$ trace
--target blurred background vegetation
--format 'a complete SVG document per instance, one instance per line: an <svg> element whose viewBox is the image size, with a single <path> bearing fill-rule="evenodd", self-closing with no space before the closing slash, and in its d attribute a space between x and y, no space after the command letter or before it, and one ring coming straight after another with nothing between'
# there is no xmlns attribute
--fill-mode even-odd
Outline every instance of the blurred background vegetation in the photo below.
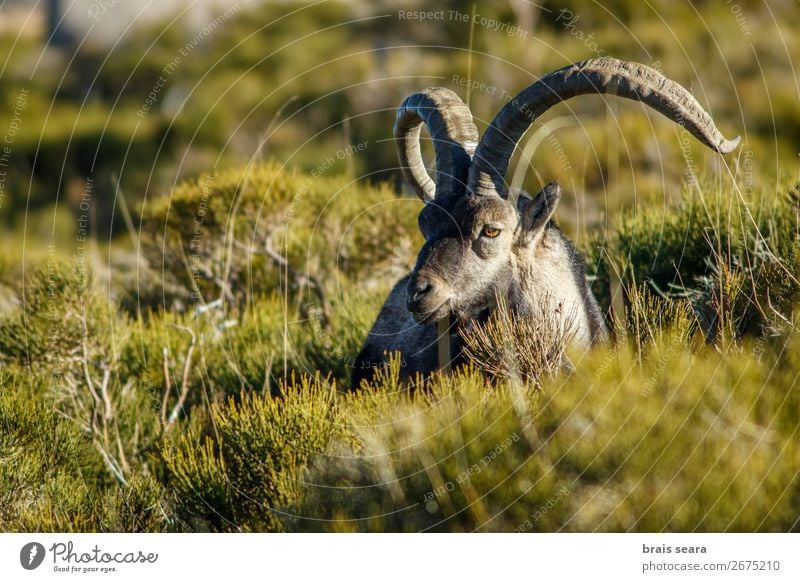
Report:
<svg viewBox="0 0 800 582"><path fill-rule="evenodd" d="M0 8L0 442L0 530L152 531L393 530L594 531L797 530L800 501L799 403L796 310L800 298L799 225L800 84L792 56L800 54L795 1L674 2L669 0L448 2L160 2L93 0L39 3L7 0ZM348 395L350 366L389 288L412 266L422 239L415 225L420 203L402 185L391 136L394 111L405 95L432 84L451 88L469 103L481 132L508 98L553 68L600 55L645 62L692 90L726 136L742 135L741 148L725 159L707 151L677 126L633 102L597 97L574 100L548 114L560 128L512 166L529 192L556 178L566 187L558 221L586 254L595 291L616 334L613 346L573 357L574 372L519 384L505 377L488 384L478 367L435 380L429 393L407 394L390 371L370 390ZM423 20L414 11L436 12Z"/></svg>
<svg viewBox="0 0 800 582"><path fill-rule="evenodd" d="M558 113L573 118L573 128L560 130L536 151L523 185L535 191L540 179L559 179L570 187L562 218L581 234L643 198L676 201L688 162L726 177L728 172L747 171L751 187L796 175L800 122L797 104L798 80L791 57L800 51L798 38L788 27L797 9L795 2L681 2L531 3L520 1L490 3L451 1L431 6L421 2L335 2L309 3L234 2L164 3L158 10L139 2L82 1L71 3L54 34L47 28L46 3L4 2L0 46L5 57L0 79L0 128L9 128L21 90L26 102L14 140L1 217L9 228L31 212L76 207L88 177L95 183L92 232L105 239L121 228L118 193L123 191L131 209L143 199L167 193L175 182L218 167L249 162L255 157L274 157L294 168L312 170L347 144L366 143L366 150L329 170L335 173L349 172L363 180L400 183L390 137L394 109L405 94L434 83L452 88L469 102L481 131L507 99L544 73L575 61L603 54L650 64L691 89L727 135L741 134L745 143L727 167L693 141L682 154L680 129L635 103L599 98L573 101ZM404 15L414 10L438 10L438 19L417 20ZM487 86L469 91L461 79ZM55 230L69 230L66 218Z"/></svg>

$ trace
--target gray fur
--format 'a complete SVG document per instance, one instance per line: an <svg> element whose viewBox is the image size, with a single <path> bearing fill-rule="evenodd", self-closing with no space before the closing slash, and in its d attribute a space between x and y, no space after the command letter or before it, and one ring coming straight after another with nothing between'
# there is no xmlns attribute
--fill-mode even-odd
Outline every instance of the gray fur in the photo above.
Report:
<svg viewBox="0 0 800 582"><path fill-rule="evenodd" d="M455 365L461 361L461 343L456 328L486 317L501 295L512 312L524 315L543 305L558 318L571 323L576 344L586 346L605 338L607 333L603 317L585 279L585 264L580 254L551 219L560 196L558 183L550 183L534 198L521 196L515 209L510 201L497 197L461 196L440 204L430 203L423 208L418 222L426 240L413 271L395 285L354 364L353 385L357 387L363 379L371 380L375 370L386 363L386 353L399 352L401 357L401 377L407 379L439 369L436 320L447 315L453 323L450 339ZM487 224L501 231L494 239L484 236L483 229Z"/></svg>

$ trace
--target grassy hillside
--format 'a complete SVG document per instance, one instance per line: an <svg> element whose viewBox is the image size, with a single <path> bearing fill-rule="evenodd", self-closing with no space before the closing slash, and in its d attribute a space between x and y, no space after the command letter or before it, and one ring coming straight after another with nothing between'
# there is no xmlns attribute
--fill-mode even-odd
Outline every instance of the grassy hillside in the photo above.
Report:
<svg viewBox="0 0 800 582"><path fill-rule="evenodd" d="M433 380L429 389L410 393L398 386L396 366L378 379L372 389L348 392L351 363L390 286L412 263L421 238L414 225L420 202L342 176L305 174L272 162L202 175L139 207L142 226L134 250L92 248L72 257L54 250L21 280L9 269L2 281L15 292L0 322L0 528L4 531L562 531L783 531L800 529L800 449L796 446L800 421L800 335L794 318L800 294L798 191L784 184L744 198L741 185L706 178L685 191L682 204L642 206L620 218L617 228L583 243L596 289L615 331L615 341L590 353L569 353L573 370L518 379L472 367Z"/></svg>
<svg viewBox="0 0 800 582"><path fill-rule="evenodd" d="M800 531L799 359L800 246L800 88L792 56L800 53L795 2L634 0L514 2L396 0L331 2L247 2L233 10L127 27L112 47L81 40L62 49L47 45L47 36L0 26L0 133L0 531ZM468 103L481 133L509 98L549 71L600 55L647 63L688 88L728 137L743 136L739 150L718 157L675 124L631 101L586 96L549 111L550 134L534 127L514 157L509 177L532 193L554 178L565 186L557 220L586 256L595 293L613 332L612 342L588 353L568 353L569 372L559 366L563 346L540 330L501 317L470 337L471 365L412 394L399 385L395 366L358 393L349 391L354 358L392 285L412 267L422 240L416 222L420 204L403 186L391 137L395 109L410 92L435 84L452 89ZM418 10L442 12L435 19L407 16ZM109 5L105 21L120 17ZM434 156L423 139L424 160Z"/></svg>

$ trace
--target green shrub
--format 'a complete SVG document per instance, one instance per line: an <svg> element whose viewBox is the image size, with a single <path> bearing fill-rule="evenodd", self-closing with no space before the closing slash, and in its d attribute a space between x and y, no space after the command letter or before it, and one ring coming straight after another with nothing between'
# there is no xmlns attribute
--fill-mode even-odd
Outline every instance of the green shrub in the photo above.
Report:
<svg viewBox="0 0 800 582"><path fill-rule="evenodd" d="M727 355L708 350L696 354L686 349L678 336L660 344L639 366L629 349L593 356L594 364L602 366L609 357L611 373L591 372L591 366L551 395L536 421L548 443L548 454L560 472L574 481L569 518L559 527L577 531L785 531L796 525L791 503L798 490L798 453L791 443L795 431L781 431L775 421L786 415L778 396L796 400L795 387L765 381L771 367L754 363L745 351L734 347ZM795 409L792 413L794 428L800 421Z"/></svg>
<svg viewBox="0 0 800 582"><path fill-rule="evenodd" d="M544 504L551 493L564 485L556 474L547 475L539 488L527 491L519 486L533 476L544 475L546 471L545 459L531 454L537 447L535 431L529 426L531 407L537 398L535 391L523 389L491 388L477 371L468 371L434 381L430 394L409 395L398 390L397 384L352 399L350 410L354 443L341 442L334 454L312 469L305 482L302 507L294 526L301 530L372 531L470 531L494 518L519 494L525 499L517 508ZM510 522L504 517L487 528L502 530Z"/></svg>
<svg viewBox="0 0 800 582"><path fill-rule="evenodd" d="M67 261L49 258L17 289L18 301L22 308L5 316L0 324L0 356L29 366L34 363L52 368L73 368L80 361L84 347L91 353L101 350L110 343L111 334L117 324L113 306L101 296L95 285L88 265L75 261Z"/></svg>
<svg viewBox="0 0 800 582"><path fill-rule="evenodd" d="M747 204L738 201L735 193L703 185L697 192L686 196L678 208L662 209L648 207L635 214L627 213L614 233L604 240L597 239L590 246L588 262L596 268L593 289L601 305L607 309L612 305L613 283L618 282L626 306L637 302L634 289L646 285L650 291L668 300L688 300L700 329L712 340L737 338L747 333L759 335L774 327L775 320L784 318L800 293L798 257L797 207L767 194ZM635 321L628 318L628 325L636 325Z"/></svg>
<svg viewBox="0 0 800 582"><path fill-rule="evenodd" d="M106 532L128 532L132 533L143 532L159 532L170 531L174 525L171 516L171 508L166 499L166 493L162 485L150 475L136 474L130 478L124 487L115 487L107 489L104 496L100 502L100 514L98 518L98 530Z"/></svg>
<svg viewBox="0 0 800 582"><path fill-rule="evenodd" d="M793 357L782 365L781 379L768 380L773 362L756 362L740 347L725 355L707 349L698 354L688 350L679 335L661 340L641 359L635 346L596 350L578 363L574 374L545 382L543 395L508 384L491 388L473 371L442 379L430 395L390 396L383 392L361 397L366 401L377 399L391 404L356 408L369 413L353 415L355 445L342 445L336 456L313 470L306 482L299 529L350 531L474 531L785 531L797 526L793 504L800 493L800 455L793 444L800 421L797 385L792 381L800 372ZM793 333L786 347L789 353L799 337Z"/></svg>
<svg viewBox="0 0 800 582"><path fill-rule="evenodd" d="M121 349L129 339L129 321L104 295L94 280L88 265L80 261L49 260L21 285L19 301L21 308L7 315L0 324L0 356L11 365L25 368L29 376L36 379L38 395L50 404L58 414L72 421L87 434L105 461L109 476L123 482L143 460L142 452L151 446L161 430L151 394L124 372L120 359Z"/></svg>
<svg viewBox="0 0 800 582"><path fill-rule="evenodd" d="M28 379L22 374L13 374L0 369L0 498L0 531L92 531L96 526L93 500L92 475L98 471L100 462L90 440L83 435L75 424L58 417L53 409L37 396L37 390L27 385Z"/></svg>
<svg viewBox="0 0 800 582"><path fill-rule="evenodd" d="M245 168L221 171L181 184L168 196L158 199L142 209L142 252L151 268L147 276L164 276L160 299L164 307L196 305L221 297L241 307L254 297L285 289L306 302L320 302L319 293L334 294L336 281L365 283L399 261L410 264L413 259L406 241L410 235L419 238L415 222L419 203L411 200L401 201L386 187L366 187L337 176L307 175L287 170L275 162ZM288 262L288 268L275 259L276 255Z"/></svg>
<svg viewBox="0 0 800 582"><path fill-rule="evenodd" d="M315 457L325 455L333 438L340 430L338 409L335 404L333 388L324 382L307 378L286 387L281 398L254 394L212 408L211 426L202 434L196 426L171 440L163 451L169 475L168 483L175 496L176 516L188 530L235 531L274 531L283 529L282 520L291 511L301 486L305 465Z"/></svg>

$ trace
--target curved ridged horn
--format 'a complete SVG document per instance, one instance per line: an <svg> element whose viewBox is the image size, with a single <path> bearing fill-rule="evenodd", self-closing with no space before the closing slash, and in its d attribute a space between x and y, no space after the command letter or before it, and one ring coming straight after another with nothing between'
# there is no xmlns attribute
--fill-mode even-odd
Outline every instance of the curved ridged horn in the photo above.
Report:
<svg viewBox="0 0 800 582"><path fill-rule="evenodd" d="M607 93L642 102L684 127L702 143L721 154L729 153L737 147L740 137L728 141L715 126L710 116L686 89L646 65L609 58L599 58L576 63L548 74L521 92L501 109L484 135L477 149L469 172L468 191L475 194L508 196L504 178L510 159L519 140L534 120L559 103L578 95Z"/></svg>
<svg viewBox="0 0 800 582"><path fill-rule="evenodd" d="M423 202L431 202L437 195L447 195L458 192L464 192L468 170L479 136L468 107L454 92L446 88L434 87L413 94L405 99L398 110L394 128L398 156L403 174ZM432 180L427 172L422 159L420 145L420 132L423 121L431 137L435 151L436 181Z"/></svg>

